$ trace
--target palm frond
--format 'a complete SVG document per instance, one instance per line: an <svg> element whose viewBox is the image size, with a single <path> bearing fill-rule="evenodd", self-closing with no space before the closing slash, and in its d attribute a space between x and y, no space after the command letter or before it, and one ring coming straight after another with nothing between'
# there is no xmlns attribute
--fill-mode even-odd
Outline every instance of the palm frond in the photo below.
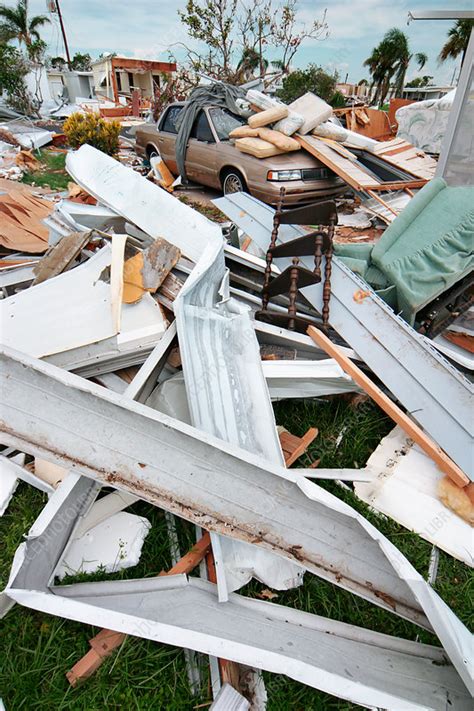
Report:
<svg viewBox="0 0 474 711"><path fill-rule="evenodd" d="M418 65L419 70L421 70L426 64L428 60L428 57L426 53L420 52L415 54L415 59Z"/></svg>
<svg viewBox="0 0 474 711"><path fill-rule="evenodd" d="M449 59L455 59L460 55L464 56L469 40L471 32L474 26L474 21L470 20L458 20L448 31L448 38L441 50L438 56L438 62L443 62Z"/></svg>
<svg viewBox="0 0 474 711"><path fill-rule="evenodd" d="M31 33L37 29L37 28L42 26L48 23L50 23L50 19L46 16L42 15L38 16L34 16L29 23L29 29Z"/></svg>
<svg viewBox="0 0 474 711"><path fill-rule="evenodd" d="M21 15L18 10L18 8L13 8L2 4L0 7L0 17L9 22L13 24L18 25L21 21Z"/></svg>

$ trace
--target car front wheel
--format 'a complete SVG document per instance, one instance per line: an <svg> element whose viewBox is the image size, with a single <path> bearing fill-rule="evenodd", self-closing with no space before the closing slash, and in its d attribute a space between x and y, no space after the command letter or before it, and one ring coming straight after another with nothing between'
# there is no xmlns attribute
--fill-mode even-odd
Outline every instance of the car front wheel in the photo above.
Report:
<svg viewBox="0 0 474 711"><path fill-rule="evenodd" d="M240 192L247 192L247 188L243 177L239 171L235 170L229 170L224 173L222 180L222 188L224 195Z"/></svg>
<svg viewBox="0 0 474 711"><path fill-rule="evenodd" d="M155 157L159 157L159 154L157 150L154 146L148 146L147 149L146 153L147 153L148 160Z"/></svg>

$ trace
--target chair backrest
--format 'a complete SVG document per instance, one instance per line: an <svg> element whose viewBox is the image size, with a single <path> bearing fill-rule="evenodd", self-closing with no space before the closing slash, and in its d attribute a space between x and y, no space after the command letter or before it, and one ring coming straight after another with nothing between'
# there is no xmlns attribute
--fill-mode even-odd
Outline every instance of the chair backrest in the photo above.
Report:
<svg viewBox="0 0 474 711"><path fill-rule="evenodd" d="M303 225L329 225L330 223L337 224L337 209L334 201L323 201L325 202L314 203L310 205L299 207L283 212L280 219L280 224Z"/></svg>

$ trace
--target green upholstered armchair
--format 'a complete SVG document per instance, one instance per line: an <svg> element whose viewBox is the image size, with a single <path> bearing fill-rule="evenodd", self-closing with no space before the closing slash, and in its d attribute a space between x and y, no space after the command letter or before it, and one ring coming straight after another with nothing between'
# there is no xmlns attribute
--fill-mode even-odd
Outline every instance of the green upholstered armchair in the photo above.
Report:
<svg viewBox="0 0 474 711"><path fill-rule="evenodd" d="M416 315L421 309L470 273L474 267L474 187L450 187L438 176L425 185L413 198L397 218L392 222L376 245L335 244L335 252L351 270L363 277L410 325L414 324Z"/></svg>

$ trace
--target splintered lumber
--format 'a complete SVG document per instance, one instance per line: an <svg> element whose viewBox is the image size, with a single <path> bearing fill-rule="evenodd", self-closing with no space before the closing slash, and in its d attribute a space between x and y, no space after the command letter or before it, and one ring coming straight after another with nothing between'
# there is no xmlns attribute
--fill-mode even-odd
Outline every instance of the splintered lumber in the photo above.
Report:
<svg viewBox="0 0 474 711"><path fill-rule="evenodd" d="M406 414L389 398L348 357L342 353L338 346L332 343L328 337L315 327L310 326L307 332L314 342L319 346L342 367L345 372L350 375L357 384L364 389L383 411L391 417L437 465L441 471L450 477L454 483L461 487L467 486L470 482L469 478L437 444Z"/></svg>
<svg viewBox="0 0 474 711"><path fill-rule="evenodd" d="M350 187L359 192L400 190L407 188L421 188L426 184L427 178L423 177L416 179L404 181L385 182L379 180L368 172L360 162L342 154L340 148L337 150L327 142L313 135L301 136L296 134L295 138L303 148L329 168L346 182ZM378 157L385 159L384 155Z"/></svg>
<svg viewBox="0 0 474 711"><path fill-rule="evenodd" d="M283 428L282 429L279 434L280 443L284 455L286 467L290 467L298 458L304 454L310 445L318 435L318 428L309 428L303 437L298 437Z"/></svg>
<svg viewBox="0 0 474 711"><path fill-rule="evenodd" d="M403 139L395 139L391 141L382 142L375 147L375 153L378 157L391 164L396 166L409 173L419 178L429 180L433 178L435 174L437 163L433 158Z"/></svg>
<svg viewBox="0 0 474 711"><path fill-rule="evenodd" d="M17 190L0 195L0 245L15 251L31 253L41 253L46 251L48 247L49 230L41 221L52 212L53 203L38 199L26 191Z"/></svg>
<svg viewBox="0 0 474 711"><path fill-rule="evenodd" d="M355 108L354 111L357 123L361 124L362 125L367 125L371 123L371 121L366 111L362 108Z"/></svg>
<svg viewBox="0 0 474 711"><path fill-rule="evenodd" d="M57 244L50 248L41 260L37 262L33 270L35 277L32 286L36 285L61 273L67 269L90 240L91 232L75 232L62 238Z"/></svg>
<svg viewBox="0 0 474 711"><path fill-rule="evenodd" d="M145 250L139 252L125 262L123 272L123 299L124 303L136 303L146 291L153 293L157 291L178 261L181 254L179 249L164 239L158 238Z"/></svg>
<svg viewBox="0 0 474 711"><path fill-rule="evenodd" d="M99 668L105 658L111 655L116 648L120 646L127 636L127 634L106 629L102 629L96 636L89 641L91 648L65 675L72 686L76 686L79 682L88 678ZM168 575L186 574L192 571L206 555L210 548L210 534L206 531L201 539L167 572L162 571L159 576Z"/></svg>
<svg viewBox="0 0 474 711"><path fill-rule="evenodd" d="M311 135L296 135L295 138L303 148L329 168L346 182L351 187L358 191L363 191L369 189L375 189L380 187L381 183L367 172L358 164L337 152L330 146L316 137Z"/></svg>
<svg viewBox="0 0 474 711"><path fill-rule="evenodd" d="M470 526L474 526L474 483L472 482L464 488L459 488L449 477L445 477L439 481L437 491L439 500L449 509L469 524Z"/></svg>

